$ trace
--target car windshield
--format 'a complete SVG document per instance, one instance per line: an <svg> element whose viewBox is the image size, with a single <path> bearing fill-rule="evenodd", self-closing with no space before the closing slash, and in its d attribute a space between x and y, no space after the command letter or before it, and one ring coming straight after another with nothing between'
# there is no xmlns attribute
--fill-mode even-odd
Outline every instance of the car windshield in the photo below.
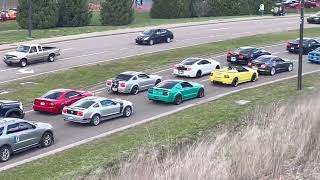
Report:
<svg viewBox="0 0 320 180"><path fill-rule="evenodd" d="M192 65L198 61L200 59L193 59L189 58L191 59L187 59L182 62L183 65Z"/></svg>
<svg viewBox="0 0 320 180"><path fill-rule="evenodd" d="M28 46L21 45L15 50L19 52L24 52L25 53L29 52L30 47Z"/></svg>
<svg viewBox="0 0 320 180"><path fill-rule="evenodd" d="M134 76L132 75L125 74L121 74L119 75L114 79L127 81L129 80Z"/></svg>
<svg viewBox="0 0 320 180"><path fill-rule="evenodd" d="M88 108L96 102L94 101L81 101L77 103L73 106L76 107L83 108L87 109Z"/></svg>
<svg viewBox="0 0 320 180"><path fill-rule="evenodd" d="M177 81L164 81L160 83L156 86L158 88L171 89L177 84L180 82Z"/></svg>
<svg viewBox="0 0 320 180"><path fill-rule="evenodd" d="M4 128L5 127L0 127L0 136L3 134Z"/></svg>
<svg viewBox="0 0 320 180"><path fill-rule="evenodd" d="M254 61L259 62L264 62L262 63L268 62L273 58L271 57L265 57L261 56L259 57Z"/></svg>
<svg viewBox="0 0 320 180"><path fill-rule="evenodd" d="M55 100L59 98L61 96L62 92L60 91L49 91L49 92L43 95L42 98L51 99Z"/></svg>
<svg viewBox="0 0 320 180"><path fill-rule="evenodd" d="M141 34L150 35L154 33L154 30L146 30Z"/></svg>
<svg viewBox="0 0 320 180"><path fill-rule="evenodd" d="M251 48L238 48L238 50L237 48L235 52L238 53L245 54L249 54L251 50Z"/></svg>
<svg viewBox="0 0 320 180"><path fill-rule="evenodd" d="M299 38L295 40L294 39L294 43L300 43L300 39ZM308 40L309 39L303 39L303 44L305 44Z"/></svg>

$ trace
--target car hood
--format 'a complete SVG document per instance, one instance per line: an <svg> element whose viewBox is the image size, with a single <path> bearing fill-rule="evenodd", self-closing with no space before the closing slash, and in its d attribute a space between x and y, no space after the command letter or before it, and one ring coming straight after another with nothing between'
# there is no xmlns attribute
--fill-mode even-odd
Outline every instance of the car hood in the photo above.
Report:
<svg viewBox="0 0 320 180"><path fill-rule="evenodd" d="M140 34L136 37L141 38L151 37L149 35L141 34Z"/></svg>
<svg viewBox="0 0 320 180"><path fill-rule="evenodd" d="M49 123L36 122L34 123L38 128L47 129L49 130L50 128L50 130L53 129L52 125L48 124Z"/></svg>
<svg viewBox="0 0 320 180"><path fill-rule="evenodd" d="M27 53L15 51L11 51L13 52L9 52L4 55L7 56L15 56L19 58L20 57L22 57L26 55Z"/></svg>

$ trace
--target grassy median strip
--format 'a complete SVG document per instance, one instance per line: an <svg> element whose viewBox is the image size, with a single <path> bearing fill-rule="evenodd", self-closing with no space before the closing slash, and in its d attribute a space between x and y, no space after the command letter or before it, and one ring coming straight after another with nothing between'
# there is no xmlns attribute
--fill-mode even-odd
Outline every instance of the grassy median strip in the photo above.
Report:
<svg viewBox="0 0 320 180"><path fill-rule="evenodd" d="M224 53L229 50L240 46L253 45L257 46L265 44L276 43L282 42L289 39L293 39L297 37L298 33L296 30L287 32L259 35L239 38L225 41L206 44L191 47L169 50L162 52L128 58L117 61L115 61L84 67L74 68L67 71L63 71L51 74L39 76L32 78L26 79L22 81L18 81L7 84L0 84L0 91L6 91L10 93L0 95L0 99L8 99L19 100L25 103L31 103L35 98L52 89L59 88L67 88L82 89L104 81L116 75L121 72L129 70L137 70L142 71L156 67L163 66L178 62L187 57L202 55L211 55L219 53ZM320 36L320 28L305 29L306 36ZM23 82L33 82L37 84L26 84L22 85ZM285 44L283 44L283 49L285 49Z"/></svg>
<svg viewBox="0 0 320 180"><path fill-rule="evenodd" d="M168 147L187 142L191 142L202 136L210 131L214 131L218 124L234 122L246 115L255 107L260 106L267 105L275 101L285 102L303 95L312 93L318 91L320 87L319 73L304 76L304 82L305 90L301 92L296 91L296 79L288 80L244 91L231 95L226 96L215 101L194 107L185 110L174 114L145 124L95 141L63 152L55 155L38 160L4 172L0 172L0 179L5 179L9 180L14 179L71 179L80 176L86 177L86 175L108 166L116 164L122 159L135 152L140 148L145 147L163 146ZM247 100L252 102L242 106L235 103L240 100Z"/></svg>

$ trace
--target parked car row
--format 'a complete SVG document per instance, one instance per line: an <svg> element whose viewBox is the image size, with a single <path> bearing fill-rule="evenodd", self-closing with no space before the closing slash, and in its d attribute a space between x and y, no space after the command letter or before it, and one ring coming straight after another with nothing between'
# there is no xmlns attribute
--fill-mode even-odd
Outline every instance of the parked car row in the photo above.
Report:
<svg viewBox="0 0 320 180"><path fill-rule="evenodd" d="M12 8L7 10L4 9L0 11L0 21L15 20L16 20L17 12L16 8Z"/></svg>

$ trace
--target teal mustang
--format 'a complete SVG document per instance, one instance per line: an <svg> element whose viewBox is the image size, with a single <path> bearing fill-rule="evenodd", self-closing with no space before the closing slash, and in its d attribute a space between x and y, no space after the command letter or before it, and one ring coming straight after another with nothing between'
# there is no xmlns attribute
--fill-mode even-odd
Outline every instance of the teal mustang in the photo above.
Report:
<svg viewBox="0 0 320 180"><path fill-rule="evenodd" d="M310 52L308 55L308 60L313 63L320 63L320 47L316 49L315 50Z"/></svg>
<svg viewBox="0 0 320 180"><path fill-rule="evenodd" d="M181 104L184 101L190 99L196 98L200 98L204 97L204 86L200 84L196 83L188 82L180 80L166 80L149 89L148 92L148 99L154 101L159 101L169 103L173 103L177 105Z"/></svg>

